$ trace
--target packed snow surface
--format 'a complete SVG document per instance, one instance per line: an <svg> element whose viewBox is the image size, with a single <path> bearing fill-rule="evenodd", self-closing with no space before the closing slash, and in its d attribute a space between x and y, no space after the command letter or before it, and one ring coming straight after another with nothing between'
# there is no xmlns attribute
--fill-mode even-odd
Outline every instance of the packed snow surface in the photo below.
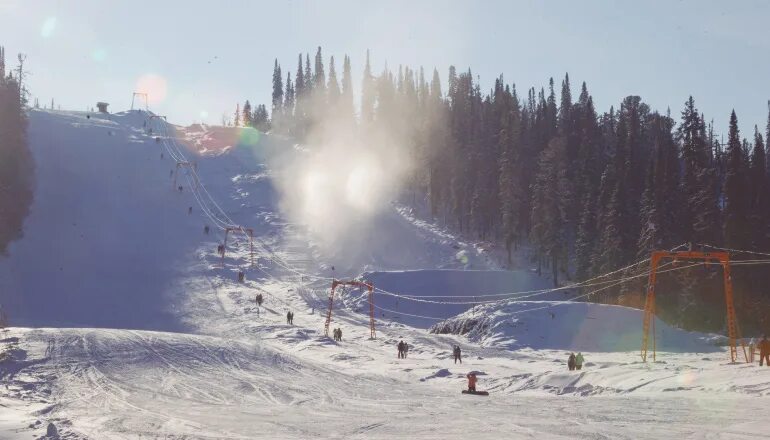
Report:
<svg viewBox="0 0 770 440"><path fill-rule="evenodd" d="M305 151L284 140L249 130L196 126L183 130L155 120L146 132L146 111L86 117L86 113L31 111L29 135L36 164L37 188L23 238L13 243L0 261L0 301L14 326L0 332L0 439L61 438L69 439L436 438L752 438L768 429L770 370L747 364L729 365L727 353L707 335L686 333L657 322L659 350L656 363L639 362L640 311L566 301L571 293L526 298L527 302L473 303L469 296L541 289L550 285L526 267L502 272L489 246L464 241L395 202L383 208L372 224L360 225L356 231L391 245L330 248L320 245L309 228L286 219L273 180L282 162ZM395 296L375 292L377 339L370 339L367 295L356 288L339 292L330 326L344 331L340 343L323 334L330 278L360 276ZM229 234L225 259L216 253L225 236L217 226L224 222L254 228L255 266L250 266L249 242L239 230ZM173 185L175 164L168 155L174 146L195 165L204 189L192 191L196 176L182 167ZM469 371L477 371L479 389L490 390L490 397L460 395ZM581 371L566 371L566 356L572 351L583 351L586 361ZM397 359L395 346L401 339L411 346L406 359ZM407 301L404 297L468 303L452 305ZM462 363L453 361L452 346L462 348ZM438 322L443 334L428 333L427 327ZM295 312L294 325L286 323L287 310ZM261 308L254 303L259 292L265 300ZM245 283L236 281L239 270L245 273Z"/></svg>

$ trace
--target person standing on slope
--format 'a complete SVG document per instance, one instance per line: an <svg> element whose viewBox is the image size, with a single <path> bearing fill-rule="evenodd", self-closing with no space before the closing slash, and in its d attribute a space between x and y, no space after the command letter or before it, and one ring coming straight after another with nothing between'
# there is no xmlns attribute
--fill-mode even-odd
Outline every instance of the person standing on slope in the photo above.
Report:
<svg viewBox="0 0 770 440"><path fill-rule="evenodd" d="M471 392L475 393L476 391L476 386L477 378L475 373L471 372L466 375L466 376L468 380L468 391Z"/></svg>
<svg viewBox="0 0 770 440"><path fill-rule="evenodd" d="M404 358L404 343L402 339L398 344L397 346L398 350L398 357L399 359Z"/></svg>
<svg viewBox="0 0 770 440"><path fill-rule="evenodd" d="M568 367L570 371L573 371L575 368L575 361L576 361L574 353L571 353L568 359Z"/></svg>
<svg viewBox="0 0 770 440"><path fill-rule="evenodd" d="M577 370L581 370L584 360L584 358L581 352L579 352L576 357L575 360L575 369Z"/></svg>
<svg viewBox="0 0 770 440"><path fill-rule="evenodd" d="M460 345L455 345L453 349L454 361L455 364L459 361L462 365L461 350L459 346Z"/></svg>
<svg viewBox="0 0 770 440"><path fill-rule="evenodd" d="M403 357L406 358L409 350L409 346L408 343L404 343Z"/></svg>
<svg viewBox="0 0 770 440"><path fill-rule="evenodd" d="M292 315L290 311L288 311L286 316L286 320L287 324L291 324L292 319Z"/></svg>
<svg viewBox="0 0 770 440"><path fill-rule="evenodd" d="M770 342L767 338L767 335L764 335L763 339L758 344L760 360L760 366L763 366L763 362L764 360L769 368L770 366Z"/></svg>

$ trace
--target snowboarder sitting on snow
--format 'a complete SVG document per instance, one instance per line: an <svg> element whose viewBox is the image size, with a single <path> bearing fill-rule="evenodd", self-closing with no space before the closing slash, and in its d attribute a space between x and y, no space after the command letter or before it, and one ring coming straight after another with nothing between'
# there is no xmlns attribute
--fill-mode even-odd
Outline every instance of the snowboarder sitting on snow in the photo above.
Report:
<svg viewBox="0 0 770 440"><path fill-rule="evenodd" d="M767 366L770 367L770 341L767 340L767 335L765 335L756 347L759 348L759 365L761 368L763 360L767 362Z"/></svg>
<svg viewBox="0 0 770 440"><path fill-rule="evenodd" d="M579 352L575 358L575 369L577 370L581 370L584 360L584 358L581 352Z"/></svg>
<svg viewBox="0 0 770 440"><path fill-rule="evenodd" d="M568 367L570 371L573 371L575 368L575 364L576 360L575 355L574 353L571 353L568 359Z"/></svg>
<svg viewBox="0 0 770 440"><path fill-rule="evenodd" d="M397 346L398 350L398 358L404 358L404 350L405 344L402 339L398 344Z"/></svg>
<svg viewBox="0 0 770 440"><path fill-rule="evenodd" d="M476 392L476 386L477 378L475 373L471 372L466 375L466 376L468 380L468 391L471 392Z"/></svg>
<svg viewBox="0 0 770 440"><path fill-rule="evenodd" d="M460 345L455 345L453 349L454 361L455 365L458 361L462 364L461 354L461 350L459 346Z"/></svg>

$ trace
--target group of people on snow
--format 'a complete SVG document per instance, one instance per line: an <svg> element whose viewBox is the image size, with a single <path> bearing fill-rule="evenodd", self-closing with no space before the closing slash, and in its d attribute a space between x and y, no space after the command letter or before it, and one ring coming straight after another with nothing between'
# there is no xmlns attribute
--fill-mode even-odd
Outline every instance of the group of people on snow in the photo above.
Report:
<svg viewBox="0 0 770 440"><path fill-rule="evenodd" d="M293 319L294 315L293 312L289 311L288 311L286 316L287 322L287 324L292 325L293 325Z"/></svg>
<svg viewBox="0 0 770 440"><path fill-rule="evenodd" d="M398 358L403 359L405 359L407 356L409 348L408 344L401 340L398 344L397 346L398 350Z"/></svg>
<svg viewBox="0 0 770 440"><path fill-rule="evenodd" d="M333 331L333 336L335 341L341 342L342 340L342 332L341 328L335 328Z"/></svg>
<svg viewBox="0 0 770 440"><path fill-rule="evenodd" d="M584 358L581 352L576 355L573 353L571 353L568 359L568 367L570 371L577 370L581 370L584 362Z"/></svg>

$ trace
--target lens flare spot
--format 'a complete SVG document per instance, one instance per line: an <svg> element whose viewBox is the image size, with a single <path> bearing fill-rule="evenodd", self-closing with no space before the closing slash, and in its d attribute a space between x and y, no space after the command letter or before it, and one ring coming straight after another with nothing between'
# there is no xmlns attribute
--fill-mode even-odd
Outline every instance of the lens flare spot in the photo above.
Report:
<svg viewBox="0 0 770 440"><path fill-rule="evenodd" d="M685 371L676 378L681 386L688 386L692 385L695 379L695 375L690 371Z"/></svg>
<svg viewBox="0 0 770 440"><path fill-rule="evenodd" d="M206 110L201 110L199 113L199 117L203 120L204 120L208 119L209 115L209 112L205 111Z"/></svg>
<svg viewBox="0 0 770 440"><path fill-rule="evenodd" d="M241 128L240 133L239 146L246 146L251 147L255 146L259 143L260 137L260 132L253 128L249 127Z"/></svg>
<svg viewBox="0 0 770 440"><path fill-rule="evenodd" d="M98 62L102 62L107 59L107 54L106 50L102 48L99 48L92 51L91 56L92 60Z"/></svg>
<svg viewBox="0 0 770 440"><path fill-rule="evenodd" d="M55 30L57 22L57 17L48 17L43 23L41 30L41 37L46 38L52 36Z"/></svg>
<svg viewBox="0 0 770 440"><path fill-rule="evenodd" d="M147 93L148 104L158 104L164 101L167 95L167 82L165 78L157 74L152 73L143 75L137 80L136 87L136 91L142 93Z"/></svg>

